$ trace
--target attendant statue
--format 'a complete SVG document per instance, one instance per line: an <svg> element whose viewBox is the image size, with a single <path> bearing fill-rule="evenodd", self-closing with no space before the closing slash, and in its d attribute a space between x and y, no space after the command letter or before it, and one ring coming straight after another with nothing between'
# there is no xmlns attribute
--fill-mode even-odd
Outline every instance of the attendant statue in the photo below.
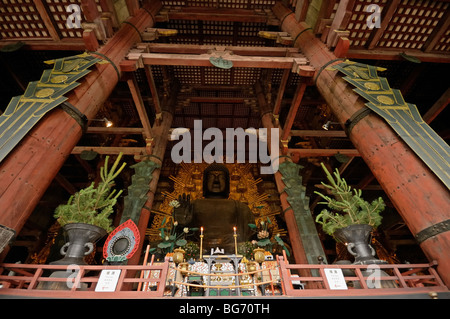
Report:
<svg viewBox="0 0 450 319"><path fill-rule="evenodd" d="M180 206L174 209L174 219L183 227L204 227L203 247L208 252L213 248L217 248L224 249L226 254L235 254L234 234L233 227L236 227L237 238L237 242L244 242L249 240L253 234L248 226L249 223L254 223L254 218L252 212L246 204L229 198L230 188L230 181L229 172L225 165L221 164L213 163L206 168L203 174L203 198L191 201L189 195L184 194L179 197Z"/></svg>

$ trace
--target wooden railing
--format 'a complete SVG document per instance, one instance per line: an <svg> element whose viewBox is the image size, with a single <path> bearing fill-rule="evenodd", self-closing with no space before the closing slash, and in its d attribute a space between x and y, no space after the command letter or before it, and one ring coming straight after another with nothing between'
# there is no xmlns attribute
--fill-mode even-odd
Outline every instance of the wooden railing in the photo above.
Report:
<svg viewBox="0 0 450 319"><path fill-rule="evenodd" d="M0 264L0 296L38 297L43 298L128 298L136 299L145 298L158 298L172 295L167 293L169 283L175 284L173 279L169 278L170 262L167 260L162 263L145 266L141 265L137 266L66 266L27 264ZM282 257L277 257L278 270L273 270L281 276L270 277L270 285L280 285L282 296L324 297L335 296L382 296L412 294L432 294L449 291L436 272L434 263L426 264L393 264L369 265L339 265L329 264L317 265L307 264L303 265L295 264L290 264ZM101 272L108 270L120 270L120 274L115 288L111 292L99 291L98 285ZM337 291L333 281L328 280L326 274L331 270L337 270L336 274L343 274L344 287ZM150 271L159 276L143 276ZM140 289L149 286L153 289ZM177 282L183 286L187 283ZM369 271L375 269L377 273ZM310 274L318 274L316 277Z"/></svg>
<svg viewBox="0 0 450 319"><path fill-rule="evenodd" d="M335 296L374 296L447 292L449 291L435 270L436 263L424 264L388 264L366 265L319 264L315 265L309 264L304 265L294 264L290 264L282 257L278 257L278 262L280 269L284 294L291 296L318 297ZM304 285L304 289L296 289L291 281L301 281ZM327 278L326 272L331 272L332 269L337 275L334 281ZM319 276L302 276L301 274L306 272L311 273L319 273ZM339 286L339 277L343 279Z"/></svg>
<svg viewBox="0 0 450 319"><path fill-rule="evenodd" d="M0 264L0 295L57 298L152 298L162 297L166 286L166 281L169 264L167 260L163 263L156 264L145 266L109 266L48 265L26 264ZM103 270L120 270L120 274L115 288L113 292L96 291L100 276ZM144 278L136 276L146 271L152 271L159 274L159 278ZM145 291L136 291L134 286L153 283L154 289ZM55 275L50 277L50 273Z"/></svg>

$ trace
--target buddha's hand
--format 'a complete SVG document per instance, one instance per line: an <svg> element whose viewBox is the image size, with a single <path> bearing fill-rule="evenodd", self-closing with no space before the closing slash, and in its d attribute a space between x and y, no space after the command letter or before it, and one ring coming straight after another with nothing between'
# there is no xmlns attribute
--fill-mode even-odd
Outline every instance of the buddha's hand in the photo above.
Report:
<svg viewBox="0 0 450 319"><path fill-rule="evenodd" d="M177 221L181 226L188 225L192 222L193 216L193 207L190 200L190 195L183 194L178 197L178 203L179 203L178 207L174 207L174 215L175 221Z"/></svg>

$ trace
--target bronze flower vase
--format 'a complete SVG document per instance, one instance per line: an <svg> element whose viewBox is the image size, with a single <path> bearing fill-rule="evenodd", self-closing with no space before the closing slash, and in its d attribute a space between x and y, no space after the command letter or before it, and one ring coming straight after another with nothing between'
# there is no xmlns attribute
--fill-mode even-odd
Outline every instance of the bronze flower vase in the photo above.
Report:
<svg viewBox="0 0 450 319"><path fill-rule="evenodd" d="M355 257L353 264L362 264L366 265L371 264L381 264L387 262L380 260L375 257L375 251L370 244L370 239L372 228L372 226L365 224L354 224L338 230L334 232L334 237L338 240L345 244L349 253Z"/></svg>
<svg viewBox="0 0 450 319"><path fill-rule="evenodd" d="M94 248L94 244L108 233L104 229L93 225L82 223L71 223L62 226L68 237L68 242L61 247L60 252L64 257L62 259L49 263L55 265L70 265L74 264L79 265L86 265L84 257L92 253Z"/></svg>

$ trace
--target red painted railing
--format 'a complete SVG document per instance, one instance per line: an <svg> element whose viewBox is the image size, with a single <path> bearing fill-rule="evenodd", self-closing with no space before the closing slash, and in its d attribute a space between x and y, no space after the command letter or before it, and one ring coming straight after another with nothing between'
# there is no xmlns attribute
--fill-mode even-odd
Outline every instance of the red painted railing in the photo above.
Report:
<svg viewBox="0 0 450 319"><path fill-rule="evenodd" d="M24 264L0 264L0 295L25 297L66 298L130 298L134 299L147 298L158 298L172 295L166 293L170 279L169 274L169 261L162 263L145 266L67 266ZM370 265L306 265L290 264L282 257L278 257L279 278L273 278L275 284L280 284L283 295L288 296L310 297L349 296L385 296L403 294L431 294L449 291L438 275L434 268L437 264L386 264L374 266ZM114 292L95 291L102 270L121 270ZM345 290L334 290L326 276L327 269L337 269L343 274L345 282ZM70 272L64 278L48 277L56 271L63 272ZM378 274L375 278L373 273L366 273L367 269L377 267ZM147 271L152 271L152 276L140 275ZM371 289L375 279L379 288ZM152 286L152 290L140 288Z"/></svg>
<svg viewBox="0 0 450 319"><path fill-rule="evenodd" d="M142 298L154 298L162 297L166 288L166 279L169 266L168 260L163 263L145 266L94 266L88 265L84 266L72 265L68 266L62 265L13 264L0 264L0 295L57 298L131 298L135 299ZM95 291L102 270L120 270L120 275L114 292L101 292ZM155 274L159 274L158 279L151 275L151 278L139 278L139 274L147 271L150 271ZM152 284L153 290L141 291L136 291L136 285L147 285ZM49 277L50 273L58 272L62 273L66 273L65 278Z"/></svg>
<svg viewBox="0 0 450 319"><path fill-rule="evenodd" d="M306 265L290 264L282 257L278 257L278 262L280 269L284 294L291 296L316 297L337 296L376 296L406 294L412 294L445 292L449 291L435 270L436 263L424 264L390 264L368 265L340 265L330 264L314 265L310 264ZM345 282L344 289L337 289L331 285L325 274L327 269L332 270L338 269L339 274L342 274ZM304 289L296 289L292 283L294 281L299 281L304 285ZM311 275L313 273L317 274L315 276ZM294 272L298 273L293 275Z"/></svg>

